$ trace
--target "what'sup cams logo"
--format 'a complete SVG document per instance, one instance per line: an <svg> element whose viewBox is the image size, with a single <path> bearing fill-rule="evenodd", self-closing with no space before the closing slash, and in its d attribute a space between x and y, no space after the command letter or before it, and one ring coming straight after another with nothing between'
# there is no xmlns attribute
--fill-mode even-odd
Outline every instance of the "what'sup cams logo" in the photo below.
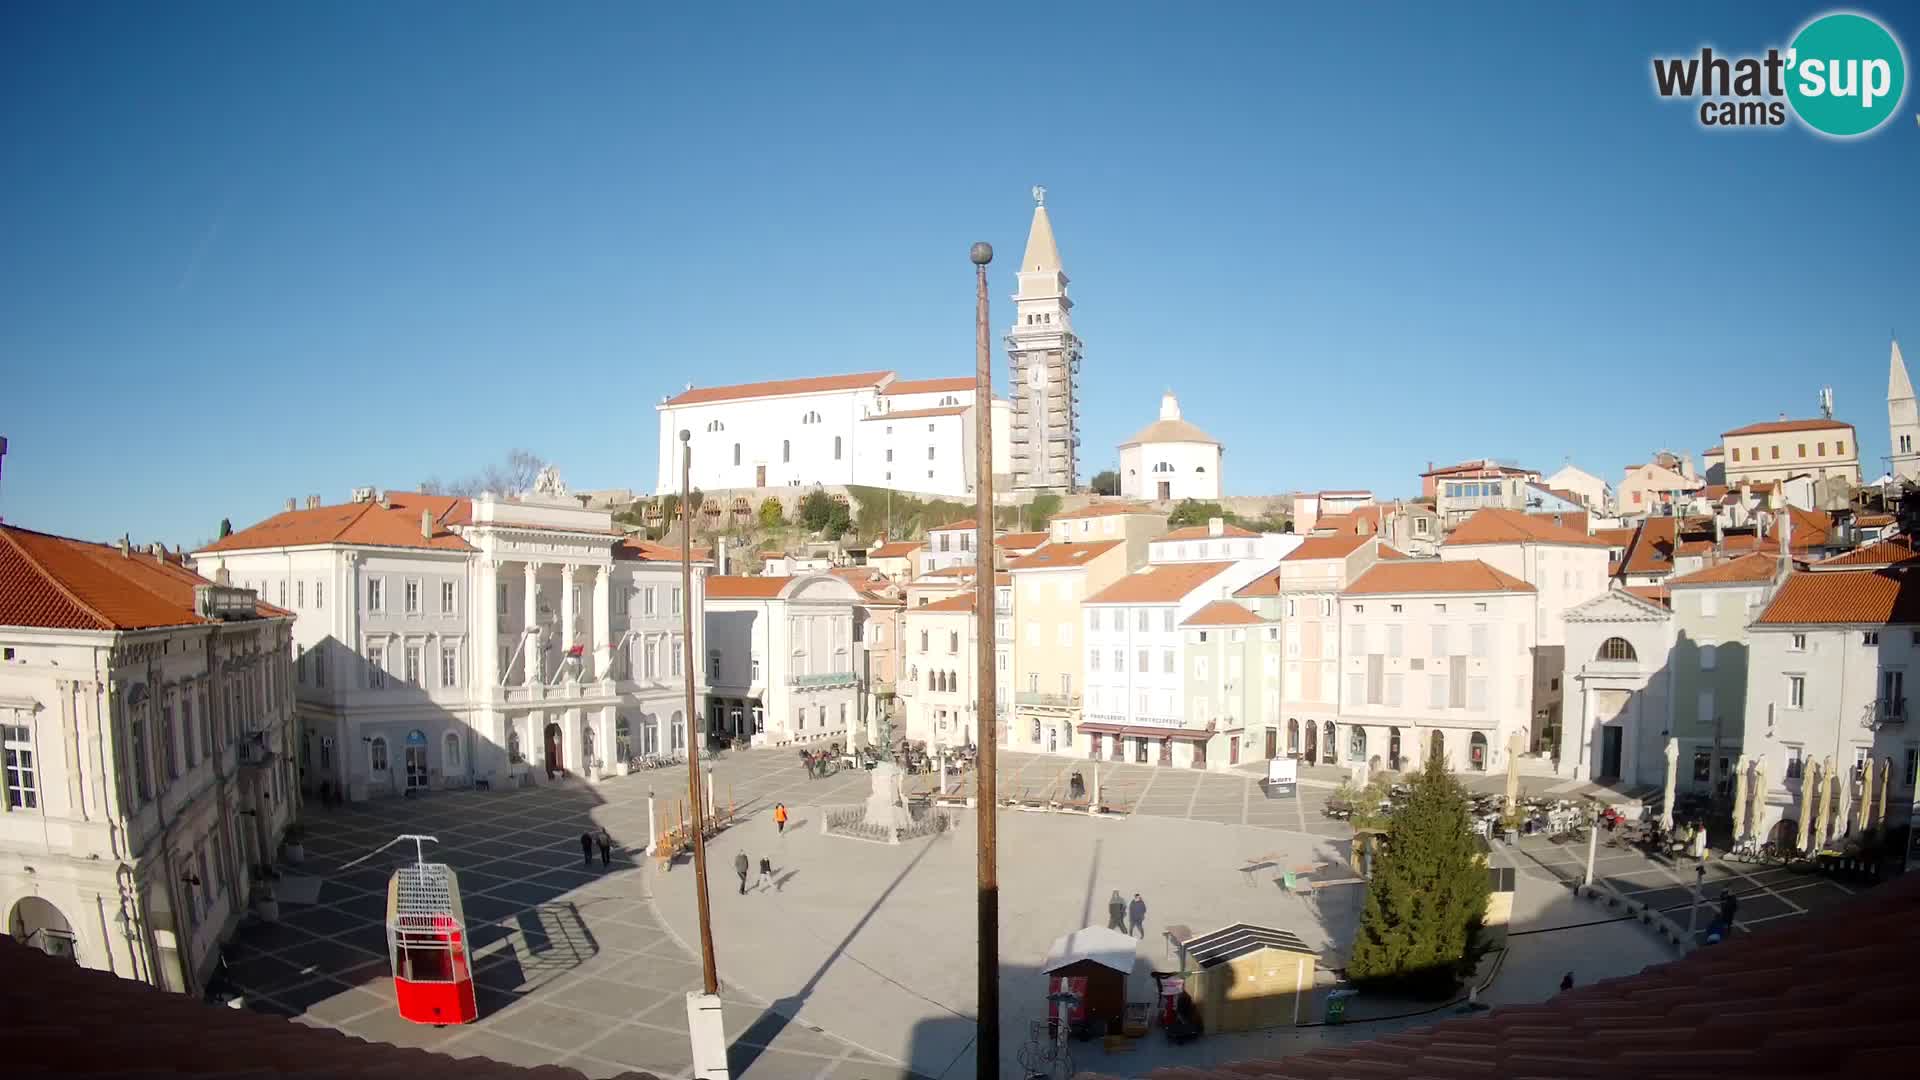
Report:
<svg viewBox="0 0 1920 1080"><path fill-rule="evenodd" d="M1655 88L1660 97L1698 100L1698 123L1708 128L1781 127L1792 114L1813 131L1830 137L1850 138L1874 132L1893 117L1904 96L1906 65L1900 42L1875 19L1848 11L1816 17L1799 31L1785 50L1770 47L1764 56L1723 57L1704 47L1697 56L1655 58L1651 63Z"/></svg>

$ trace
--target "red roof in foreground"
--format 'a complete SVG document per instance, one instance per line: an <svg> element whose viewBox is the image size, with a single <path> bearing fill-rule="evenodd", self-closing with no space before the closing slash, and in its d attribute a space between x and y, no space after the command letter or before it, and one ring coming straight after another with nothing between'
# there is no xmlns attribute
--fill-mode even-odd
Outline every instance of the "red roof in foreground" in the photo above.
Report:
<svg viewBox="0 0 1920 1080"><path fill-rule="evenodd" d="M777 598L782 590L795 579L789 576L766 576L756 577L715 575L707 578L705 596L709 599L764 599Z"/></svg>
<svg viewBox="0 0 1920 1080"><path fill-rule="evenodd" d="M1539 515L1498 508L1489 508L1477 511L1460 524L1443 543L1448 546L1464 546L1480 544L1543 543L1580 546L1609 546L1607 541L1556 523L1549 515Z"/></svg>
<svg viewBox="0 0 1920 1080"><path fill-rule="evenodd" d="M1414 593L1458 593L1535 592L1535 587L1479 560L1408 560L1377 562L1343 591L1344 595L1388 595Z"/></svg>
<svg viewBox="0 0 1920 1080"><path fill-rule="evenodd" d="M136 1074L225 1078L402 1076L417 1080L582 1080L580 1071L554 1064L531 1068L473 1056L456 1059L446 1054L367 1041L331 1028L313 1026L262 1013L211 1006L192 996L161 991L137 982L55 959L0 937L0 1012L11 1035L32 1037L10 1039L6 1059L11 1076L124 1076ZM653 1080L652 1074L632 1070L618 1075L623 1080Z"/></svg>
<svg viewBox="0 0 1920 1080"><path fill-rule="evenodd" d="M1792 573L1781 587L1755 623L1776 625L1817 624L1920 624L1920 570L1898 566L1875 570L1847 570Z"/></svg>
<svg viewBox="0 0 1920 1080"><path fill-rule="evenodd" d="M1909 562L1920 559L1920 555L1905 537L1895 537L1867 545L1850 552L1813 563L1813 568L1822 571L1839 568L1851 568L1886 566Z"/></svg>
<svg viewBox="0 0 1920 1080"><path fill-rule="evenodd" d="M614 559L622 561L659 562L680 563L683 547L652 542L630 534L615 544L612 551ZM692 562L701 563L709 561L712 557L711 548L696 545L692 548L690 557Z"/></svg>
<svg viewBox="0 0 1920 1080"><path fill-rule="evenodd" d="M1262 624L1265 620L1247 609L1228 600L1215 600L1200 608L1183 621L1182 625L1197 627Z"/></svg>
<svg viewBox="0 0 1920 1080"><path fill-rule="evenodd" d="M123 556L118 547L86 542L0 524L0 625L38 628L113 631L202 624L209 622L194 610L194 587L212 583L182 566L174 558L133 550ZM256 608L260 616L286 615L279 609L261 602Z"/></svg>
<svg viewBox="0 0 1920 1080"><path fill-rule="evenodd" d="M1539 1004L1506 1006L1414 1030L1277 1059L1167 1068L1144 1073L1149 1080L1322 1080L1333 1078L1631 1077L1637 1080L1700 1080L1704 1077L1908 1076L1920 1049L1920 1026L1912 1023L1910 986L1894 973L1909 972L1920 955L1920 874L1911 874L1869 890L1812 920L1786 920L1627 977L1576 987Z"/></svg>

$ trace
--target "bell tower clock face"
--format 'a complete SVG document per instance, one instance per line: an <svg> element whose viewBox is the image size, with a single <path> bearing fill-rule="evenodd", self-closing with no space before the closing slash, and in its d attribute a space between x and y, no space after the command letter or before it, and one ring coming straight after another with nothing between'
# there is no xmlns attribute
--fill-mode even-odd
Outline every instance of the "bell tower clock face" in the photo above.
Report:
<svg viewBox="0 0 1920 1080"><path fill-rule="evenodd" d="M1045 374L1042 363L1031 363L1027 372L1027 382L1030 387L1037 390L1043 387L1045 380Z"/></svg>

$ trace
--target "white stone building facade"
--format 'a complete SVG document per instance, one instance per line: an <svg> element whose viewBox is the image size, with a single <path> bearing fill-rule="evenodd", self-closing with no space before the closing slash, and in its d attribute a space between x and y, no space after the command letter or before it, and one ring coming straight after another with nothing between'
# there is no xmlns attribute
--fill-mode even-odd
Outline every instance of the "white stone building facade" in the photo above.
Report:
<svg viewBox="0 0 1920 1080"><path fill-rule="evenodd" d="M727 731L750 737L755 747L838 742L844 747L853 745L861 714L859 676L854 664L853 621L861 594L843 578L829 574L812 574L787 578L714 577L705 595L706 671L709 713L723 716Z"/></svg>
<svg viewBox="0 0 1920 1080"><path fill-rule="evenodd" d="M1119 446L1121 497L1165 502L1181 500L1217 501L1223 493L1222 469L1224 449L1218 441L1183 418L1176 396L1170 391L1163 395L1158 418Z"/></svg>

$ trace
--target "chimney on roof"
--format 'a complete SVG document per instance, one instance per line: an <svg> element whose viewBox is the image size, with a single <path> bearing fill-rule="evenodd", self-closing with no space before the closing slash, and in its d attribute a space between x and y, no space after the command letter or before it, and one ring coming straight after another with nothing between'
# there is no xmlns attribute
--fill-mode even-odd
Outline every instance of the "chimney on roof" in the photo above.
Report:
<svg viewBox="0 0 1920 1080"><path fill-rule="evenodd" d="M375 489L369 486L355 487L351 495L351 503L360 504L373 501L375 494Z"/></svg>
<svg viewBox="0 0 1920 1080"><path fill-rule="evenodd" d="M1791 511L1781 514L1781 526L1779 532L1780 556L1778 578L1783 581L1791 571L1792 563L1791 547L1792 527Z"/></svg>
<svg viewBox="0 0 1920 1080"><path fill-rule="evenodd" d="M1224 529L1225 523L1223 517L1210 517L1207 524L1208 534L1211 537L1219 537L1224 535Z"/></svg>
<svg viewBox="0 0 1920 1080"><path fill-rule="evenodd" d="M378 494L377 501L381 509L391 509L392 505L389 496L387 492L382 491Z"/></svg>
<svg viewBox="0 0 1920 1080"><path fill-rule="evenodd" d="M296 498L290 497L285 500L284 511L291 512L295 510L297 506Z"/></svg>
<svg viewBox="0 0 1920 1080"><path fill-rule="evenodd" d="M122 536L117 542L117 546L119 551L123 557L130 557L130 539L124 532Z"/></svg>
<svg viewBox="0 0 1920 1080"><path fill-rule="evenodd" d="M423 539L431 539L433 535L432 520L431 512L424 508L421 512L421 531Z"/></svg>
<svg viewBox="0 0 1920 1080"><path fill-rule="evenodd" d="M317 494L309 494L306 498L306 508L310 510L320 508L320 496Z"/></svg>
<svg viewBox="0 0 1920 1080"><path fill-rule="evenodd" d="M149 552L157 562L165 562L165 550L164 545L158 542L153 542L149 548Z"/></svg>

